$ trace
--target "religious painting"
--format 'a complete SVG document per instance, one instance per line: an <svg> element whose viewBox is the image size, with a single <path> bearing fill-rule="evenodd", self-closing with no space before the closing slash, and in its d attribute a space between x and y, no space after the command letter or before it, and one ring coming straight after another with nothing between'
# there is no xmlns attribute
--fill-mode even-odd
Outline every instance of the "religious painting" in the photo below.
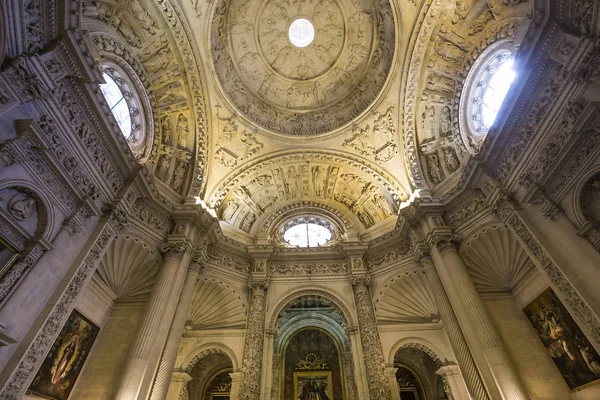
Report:
<svg viewBox="0 0 600 400"><path fill-rule="evenodd" d="M231 369L227 369L222 371L217 372L211 379L207 387L207 390L210 395L208 400L230 400L230 393L232 384L232 380L230 374L232 371Z"/></svg>
<svg viewBox="0 0 600 400"><path fill-rule="evenodd" d="M47 399L60 400L66 400L69 396L100 329L76 311L73 311L37 373L27 393Z"/></svg>
<svg viewBox="0 0 600 400"><path fill-rule="evenodd" d="M544 345L548 350L553 360L569 387L573 389L586 385L600 382L600 356L586 337L554 292L549 288L543 292L523 310L538 334Z"/></svg>
<svg viewBox="0 0 600 400"><path fill-rule="evenodd" d="M294 372L294 399L303 400L329 400L333 399L331 373L330 371L308 371L304 372Z"/></svg>

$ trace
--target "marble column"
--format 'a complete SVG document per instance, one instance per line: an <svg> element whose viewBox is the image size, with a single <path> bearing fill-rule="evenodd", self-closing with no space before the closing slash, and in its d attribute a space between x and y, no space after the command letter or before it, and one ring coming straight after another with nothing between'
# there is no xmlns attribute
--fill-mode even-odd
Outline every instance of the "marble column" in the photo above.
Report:
<svg viewBox="0 0 600 400"><path fill-rule="evenodd" d="M193 378L189 374L184 371L177 371L172 374L168 390L167 399L170 400L180 400L182 391L186 390L186 384Z"/></svg>
<svg viewBox="0 0 600 400"><path fill-rule="evenodd" d="M362 275L352 276L351 280L357 312L360 336L370 396L370 400L391 400L391 393L388 380L385 369L385 364L375 315L368 287L369 281L368 276Z"/></svg>
<svg viewBox="0 0 600 400"><path fill-rule="evenodd" d="M432 251L434 265L437 271L454 310L463 310L458 316L463 328L471 329L480 344L485 360L493 375L497 387L504 399L509 400L524 400L528 397L494 327L482 301L475 287L464 263L458 252L452 238L439 237L434 239Z"/></svg>
<svg viewBox="0 0 600 400"><path fill-rule="evenodd" d="M265 299L268 283L268 279L252 279L249 284L251 291L251 297L247 327L244 347L242 369L242 377L239 392L240 394L238 398L241 400L259 400L262 380L262 369L265 326Z"/></svg>
<svg viewBox="0 0 600 400"><path fill-rule="evenodd" d="M444 365L437 370L435 373L443 378L444 385L444 389L449 399L460 400L468 400L472 399L465 384L458 365Z"/></svg>
<svg viewBox="0 0 600 400"><path fill-rule="evenodd" d="M170 308L174 311L176 307L171 307L170 301L178 302L179 296L173 295L173 290L180 292L184 274L178 272L182 269L187 269L190 259L190 252L182 242L175 244L168 244L165 253L164 263L154 283L151 294L146 307L145 315L137 332L117 390L114 398L120 400L133 400L138 398L142 383L147 373L150 373L150 358L155 346L162 343L156 336L161 324L173 321L173 314L167 315Z"/></svg>
<svg viewBox="0 0 600 400"><path fill-rule="evenodd" d="M158 370L154 382L150 398L152 400L159 400L165 399L168 391L172 373L174 368L179 347L184 330L188 315L189 308L195 287L202 269L204 265L198 260L193 260L190 264L173 320L171 324L166 343L163 350Z"/></svg>
<svg viewBox="0 0 600 400"><path fill-rule="evenodd" d="M417 261L421 265L425 272L428 281L434 294L440 315L454 352L456 356L471 396L474 400L489 400L488 394L466 341L440 279L435 269L432 258L428 255L421 255Z"/></svg>

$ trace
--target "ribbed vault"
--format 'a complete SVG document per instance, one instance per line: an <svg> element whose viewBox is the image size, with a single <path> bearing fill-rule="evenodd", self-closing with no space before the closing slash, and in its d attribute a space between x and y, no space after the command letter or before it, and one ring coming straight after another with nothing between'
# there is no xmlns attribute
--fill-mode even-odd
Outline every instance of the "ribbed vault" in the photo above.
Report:
<svg viewBox="0 0 600 400"><path fill-rule="evenodd" d="M198 281L195 288L190 307L188 318L188 324L191 328L199 330L208 329L224 329L243 328L246 322L247 314L246 306L239 294L233 288L221 281L210 278L203 278Z"/></svg>

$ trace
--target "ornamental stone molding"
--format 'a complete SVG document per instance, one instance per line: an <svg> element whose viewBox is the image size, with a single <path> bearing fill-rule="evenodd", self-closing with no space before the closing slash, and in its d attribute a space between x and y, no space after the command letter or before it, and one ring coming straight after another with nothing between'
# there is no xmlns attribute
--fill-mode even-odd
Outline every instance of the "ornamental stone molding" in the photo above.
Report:
<svg viewBox="0 0 600 400"><path fill-rule="evenodd" d="M273 133L297 136L315 135L332 131L343 126L368 108L384 86L394 57L396 34L396 19L388 2L384 0L373 0L360 5L346 0L329 0L315 3L293 4L278 0L246 2L239 0L222 0L217 3L211 24L211 40L212 58L222 91L238 112L254 124ZM315 40L304 48L295 47L287 38L289 24L300 17L308 19L315 29Z"/></svg>

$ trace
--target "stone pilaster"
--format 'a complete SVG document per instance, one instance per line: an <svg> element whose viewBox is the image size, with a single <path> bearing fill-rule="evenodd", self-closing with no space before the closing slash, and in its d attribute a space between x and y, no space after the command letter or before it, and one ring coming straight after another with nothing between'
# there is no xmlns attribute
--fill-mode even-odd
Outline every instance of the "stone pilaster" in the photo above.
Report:
<svg viewBox="0 0 600 400"><path fill-rule="evenodd" d="M462 259L458 253L455 243L455 238L450 236L432 236L431 241L434 264L454 310L465 310L458 318L463 320L460 324L474 332L483 351L485 360L493 375L497 386L503 398L513 400L524 400L528 397L508 356L495 329Z"/></svg>
<svg viewBox="0 0 600 400"><path fill-rule="evenodd" d="M167 398L169 400L180 400L183 392L186 390L187 383L193 378L189 374L184 371L177 371L172 373Z"/></svg>
<svg viewBox="0 0 600 400"><path fill-rule="evenodd" d="M14 400L22 398L27 388L33 379L35 374L71 313L80 295L89 282L109 245L116 235L128 225L128 216L121 207L117 205L106 212L98 224L92 238L88 242L92 241L89 249L53 307L42 326L4 384L0 392L0 398L8 400Z"/></svg>
<svg viewBox="0 0 600 400"><path fill-rule="evenodd" d="M425 272L426 276L436 300L441 317L452 347L456 356L472 399L479 400L488 400L489 397L484 384L458 322L441 281L435 269L433 261L429 254L419 254L416 258L416 263L421 265Z"/></svg>
<svg viewBox="0 0 600 400"><path fill-rule="evenodd" d="M437 370L436 374L442 377L444 384L444 390L449 400L471 400L472 398L469 394L469 392L466 387L458 365L444 365Z"/></svg>
<svg viewBox="0 0 600 400"><path fill-rule="evenodd" d="M238 400L239 398L239 393L242 376L241 372L232 372L229 374L232 380L230 395L229 399L232 400Z"/></svg>
<svg viewBox="0 0 600 400"><path fill-rule="evenodd" d="M251 296L244 348L242 367L242 376L238 398L241 400L259 400L262 378L262 371L263 353L265 329L265 298L268 285L268 279L265 278L261 279L251 279L249 285L251 292Z"/></svg>
<svg viewBox="0 0 600 400"><path fill-rule="evenodd" d="M359 330L370 396L371 400L391 400L391 393L387 376L385 369L385 365L379 334L377 328L377 324L369 289L369 277L365 274L353 275L350 277L357 311ZM355 260L352 265L359 264ZM364 264L361 259L360 265Z"/></svg>
<svg viewBox="0 0 600 400"><path fill-rule="evenodd" d="M400 395L400 393L397 387L396 373L398 368L392 365L390 365L385 368L386 372L389 382L391 388L392 388L391 392L391 396L392 400L401 400Z"/></svg>
<svg viewBox="0 0 600 400"><path fill-rule="evenodd" d="M184 330L193 293L200 274L203 268L203 262L199 259L194 259L190 264L185 281L173 320L168 334L167 341L163 350L157 374L155 378L150 398L152 400L165 399L167 394L179 347Z"/></svg>
<svg viewBox="0 0 600 400"><path fill-rule="evenodd" d="M130 400L137 399L145 376L151 372L150 359L154 346L162 344L156 336L161 324L172 321L173 314L167 315L171 301L178 301L184 274L178 274L183 269L187 270L190 259L190 252L187 245L182 242L166 244L162 249L165 254L164 263L154 283L144 317L134 339L130 353L121 377L120 383L116 392L115 399L122 400ZM173 295L172 291L178 291L177 296Z"/></svg>

